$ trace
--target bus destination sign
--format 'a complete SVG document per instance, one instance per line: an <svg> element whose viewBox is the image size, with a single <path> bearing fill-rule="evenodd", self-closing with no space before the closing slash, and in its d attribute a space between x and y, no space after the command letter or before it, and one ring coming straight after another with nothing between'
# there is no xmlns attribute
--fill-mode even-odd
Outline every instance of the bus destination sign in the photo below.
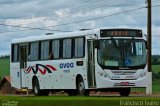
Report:
<svg viewBox="0 0 160 106"><path fill-rule="evenodd" d="M127 29L103 29L101 30L100 31L100 36L103 37L142 37L142 31L140 30L135 30L131 29L133 30Z"/></svg>

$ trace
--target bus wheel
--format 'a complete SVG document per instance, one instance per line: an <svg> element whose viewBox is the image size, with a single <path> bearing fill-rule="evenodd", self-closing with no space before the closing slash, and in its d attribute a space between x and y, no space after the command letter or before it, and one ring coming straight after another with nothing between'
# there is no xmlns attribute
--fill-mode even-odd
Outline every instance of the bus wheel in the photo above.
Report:
<svg viewBox="0 0 160 106"><path fill-rule="evenodd" d="M82 96L88 96L89 95L89 91L87 90L85 90L85 86L82 78L79 78L77 82L77 95Z"/></svg>
<svg viewBox="0 0 160 106"><path fill-rule="evenodd" d="M119 92L121 96L125 96L125 97L129 96L131 88L124 88L119 90L121 91Z"/></svg>
<svg viewBox="0 0 160 106"><path fill-rule="evenodd" d="M36 77L33 81L33 85L32 88L33 86L33 91L36 96L40 96L41 95L39 83L37 78Z"/></svg>

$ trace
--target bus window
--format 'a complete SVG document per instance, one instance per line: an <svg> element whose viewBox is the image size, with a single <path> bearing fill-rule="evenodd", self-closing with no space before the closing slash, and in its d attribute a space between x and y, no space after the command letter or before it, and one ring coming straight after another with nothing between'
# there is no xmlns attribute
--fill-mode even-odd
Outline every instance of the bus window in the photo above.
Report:
<svg viewBox="0 0 160 106"><path fill-rule="evenodd" d="M60 58L59 54L61 53L59 53L60 49L60 41L58 40L53 40L52 43L52 48L53 58L56 59Z"/></svg>
<svg viewBox="0 0 160 106"><path fill-rule="evenodd" d="M71 58L72 50L72 39L64 39L63 42L63 58Z"/></svg>
<svg viewBox="0 0 160 106"><path fill-rule="evenodd" d="M39 56L39 43L37 42L32 42L31 44L30 55L30 59L33 60L38 60Z"/></svg>
<svg viewBox="0 0 160 106"><path fill-rule="evenodd" d="M13 46L12 44L12 62L18 62L19 60L19 56L18 58L19 53L18 55L19 51L18 53L19 49L19 48L18 44L14 44Z"/></svg>
<svg viewBox="0 0 160 106"><path fill-rule="evenodd" d="M40 59L44 60L48 59L49 55L49 41L42 41L41 44L41 54Z"/></svg>
<svg viewBox="0 0 160 106"><path fill-rule="evenodd" d="M84 38L75 38L75 57L83 57L84 55Z"/></svg>

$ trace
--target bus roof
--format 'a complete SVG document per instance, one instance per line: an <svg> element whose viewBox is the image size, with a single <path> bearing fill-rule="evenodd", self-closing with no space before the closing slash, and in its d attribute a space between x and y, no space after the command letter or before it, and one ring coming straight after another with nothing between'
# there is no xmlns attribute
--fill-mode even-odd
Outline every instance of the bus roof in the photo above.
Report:
<svg viewBox="0 0 160 106"><path fill-rule="evenodd" d="M129 28L101 28L99 29L85 30L84 29L80 31L66 32L60 33L56 33L52 35L48 35L34 36L30 36L22 38L14 39L10 42L13 43L20 43L31 42L45 40L56 39L63 38L78 37L83 36L87 36L97 34L99 35L100 34L100 30L103 29L109 29L107 30L112 29L126 29L130 30ZM141 29L136 29L132 28L131 30L140 30Z"/></svg>
<svg viewBox="0 0 160 106"><path fill-rule="evenodd" d="M30 36L22 38L14 39L10 42L12 43L20 43L31 42L43 40L55 39L64 38L75 37L86 36L94 34L97 34L99 30L97 29L93 29L95 30L86 30L78 31L70 32L56 33L52 35L48 35L34 36Z"/></svg>

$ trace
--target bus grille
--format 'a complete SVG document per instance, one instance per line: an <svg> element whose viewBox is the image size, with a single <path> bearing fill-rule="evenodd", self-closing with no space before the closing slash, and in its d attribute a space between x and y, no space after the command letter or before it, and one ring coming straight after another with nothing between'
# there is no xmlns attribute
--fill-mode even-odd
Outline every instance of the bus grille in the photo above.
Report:
<svg viewBox="0 0 160 106"><path fill-rule="evenodd" d="M125 71L123 70L119 70L117 71L110 71L115 75L132 75L136 73L135 69L134 71L132 70L133 71L129 70Z"/></svg>

